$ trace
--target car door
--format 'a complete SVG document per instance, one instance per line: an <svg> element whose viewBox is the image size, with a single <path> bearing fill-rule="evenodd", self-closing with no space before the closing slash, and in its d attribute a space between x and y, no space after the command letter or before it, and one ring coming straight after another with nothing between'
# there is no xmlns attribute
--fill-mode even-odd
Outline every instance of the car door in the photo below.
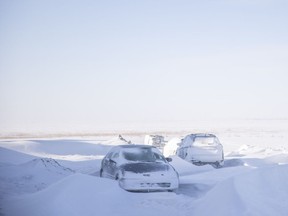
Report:
<svg viewBox="0 0 288 216"><path fill-rule="evenodd" d="M110 159L109 160L109 173L111 174L111 178L115 179L119 169L119 162L118 164L119 158L119 151L115 152L112 154Z"/></svg>
<svg viewBox="0 0 288 216"><path fill-rule="evenodd" d="M104 177L111 177L110 164L110 159L113 153L114 152L110 152L103 158L102 165L102 172Z"/></svg>

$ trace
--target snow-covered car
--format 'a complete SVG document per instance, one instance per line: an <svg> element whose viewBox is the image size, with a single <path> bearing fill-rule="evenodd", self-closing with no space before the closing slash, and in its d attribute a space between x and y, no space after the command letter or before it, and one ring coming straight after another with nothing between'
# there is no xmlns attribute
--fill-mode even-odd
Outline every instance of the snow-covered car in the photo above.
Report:
<svg viewBox="0 0 288 216"><path fill-rule="evenodd" d="M157 148L152 146L144 145L120 145L112 148L103 159L101 165L100 173L100 177L105 177L114 179L118 180L120 187L126 190L131 191L159 191L164 190L171 191L179 187L179 178L178 174L174 168L167 162L173 160L170 158L165 158Z"/></svg>
<svg viewBox="0 0 288 216"><path fill-rule="evenodd" d="M214 166L215 167L219 167L223 166L224 162L224 158L223 147L216 136L212 134L190 134L185 137L177 149L176 154L181 158L188 161L194 163L192 164L201 165L210 164Z"/></svg>

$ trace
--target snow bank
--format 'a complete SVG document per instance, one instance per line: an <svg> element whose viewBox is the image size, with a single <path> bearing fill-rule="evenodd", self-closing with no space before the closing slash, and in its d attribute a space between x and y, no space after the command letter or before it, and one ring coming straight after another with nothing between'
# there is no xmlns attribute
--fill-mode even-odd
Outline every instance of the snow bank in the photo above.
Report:
<svg viewBox="0 0 288 216"><path fill-rule="evenodd" d="M26 162L35 158L37 157L33 156L19 152L12 150L0 147L0 162L4 164L20 164Z"/></svg>
<svg viewBox="0 0 288 216"><path fill-rule="evenodd" d="M75 174L60 181L46 189L31 195L22 197L6 203L5 207L7 215L27 215L31 216L35 215L49 216L53 215L55 216L59 215L63 216L68 215L72 216L75 215L104 215L117 206L117 199L119 207L121 206L122 200L118 198L120 193L126 193L121 190L115 182L105 180L80 174ZM112 191L114 195L111 196ZM10 207L15 206L14 209ZM110 207L110 201L112 205Z"/></svg>
<svg viewBox="0 0 288 216"><path fill-rule="evenodd" d="M93 155L105 155L111 148L111 146L98 143L99 144L95 144L95 141L91 141L91 144L89 141L75 140L64 140L60 139L52 140L47 140L20 141L0 142L0 145L5 148L16 150L20 152L41 157L51 157L55 156L54 158L60 155L63 156L67 156L71 157L72 156L77 155L76 159L80 160L79 159L79 154L85 157Z"/></svg>
<svg viewBox="0 0 288 216"><path fill-rule="evenodd" d="M74 173L71 169L62 166L56 161L52 159L46 158L38 158L23 164L17 165L4 166L0 167L0 188L1 196L6 196L16 194L30 193L41 190L51 184L65 177Z"/></svg>
<svg viewBox="0 0 288 216"><path fill-rule="evenodd" d="M4 207L4 213L11 216L25 215L34 216L42 215L43 216L76 216L83 215L87 216L104 215L118 215L133 216L137 215L141 216L154 215L152 216L167 215L176 215L178 211L168 206L167 199L171 204L176 195L168 193L133 193L127 192L120 188L117 182L112 180L95 177L79 174L75 174L64 179L37 193L6 201ZM166 206L159 205L156 201L166 201ZM148 204L150 207L146 208Z"/></svg>
<svg viewBox="0 0 288 216"><path fill-rule="evenodd" d="M288 199L288 165L277 166L273 167L252 169L248 172L233 176L222 181L211 188L205 189L205 193L198 197L192 197L178 193L179 194L165 192L159 193L131 193L123 190L119 187L117 182L112 180L79 174L71 175L41 191L36 193L4 201L3 213L12 216L24 215L35 216L39 215L44 216L70 216L83 215L87 216L98 215L118 215L133 216L137 215L142 216L153 215L157 216L162 215L194 215L249 216L282 216L287 215L288 211L287 201ZM189 191L191 193L197 193L196 188Z"/></svg>
<svg viewBox="0 0 288 216"><path fill-rule="evenodd" d="M288 199L288 165L283 165L281 166L277 166L266 168L260 168L241 175L234 176L218 184L202 198L196 201L191 209L191 215L212 215L231 216L229 215L240 216L244 215L253 216L283 216L288 214L288 207L287 203Z"/></svg>
<svg viewBox="0 0 288 216"><path fill-rule="evenodd" d="M213 167L209 165L197 166L187 161L182 159L179 157L175 155L176 156L171 156L172 160L173 161L169 163L176 169L176 170L180 176L190 175L198 173L210 171L215 169Z"/></svg>
<svg viewBox="0 0 288 216"><path fill-rule="evenodd" d="M255 167L272 166L278 164L287 164L288 162L288 152L286 148L282 147L274 147L264 148L259 146L251 145L242 145L240 148L234 151L229 153L225 156L225 160L224 167L231 166L248 166Z"/></svg>

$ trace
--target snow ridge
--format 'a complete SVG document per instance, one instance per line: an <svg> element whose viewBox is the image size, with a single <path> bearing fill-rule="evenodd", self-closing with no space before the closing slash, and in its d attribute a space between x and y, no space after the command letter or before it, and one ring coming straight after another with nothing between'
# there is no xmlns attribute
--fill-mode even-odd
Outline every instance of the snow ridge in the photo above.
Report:
<svg viewBox="0 0 288 216"><path fill-rule="evenodd" d="M67 173L72 173L76 172L71 169L66 167L65 167L61 165L55 160L51 158L37 158L30 161L22 165L27 167L42 168L47 168L45 169L52 172L56 172L60 174Z"/></svg>

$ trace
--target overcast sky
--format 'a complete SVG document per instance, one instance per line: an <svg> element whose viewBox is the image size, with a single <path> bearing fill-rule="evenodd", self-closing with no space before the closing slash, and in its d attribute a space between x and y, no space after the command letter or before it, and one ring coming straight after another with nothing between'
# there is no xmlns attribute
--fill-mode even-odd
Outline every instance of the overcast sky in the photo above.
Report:
<svg viewBox="0 0 288 216"><path fill-rule="evenodd" d="M105 122L144 122L190 120L201 119L288 118L288 1L272 0L252 0L226 1L222 0L182 1L157 0L129 1L82 1L0 0L0 127L4 130L12 131L31 130L45 130L49 127L62 128L82 126L88 128L98 127Z"/></svg>

